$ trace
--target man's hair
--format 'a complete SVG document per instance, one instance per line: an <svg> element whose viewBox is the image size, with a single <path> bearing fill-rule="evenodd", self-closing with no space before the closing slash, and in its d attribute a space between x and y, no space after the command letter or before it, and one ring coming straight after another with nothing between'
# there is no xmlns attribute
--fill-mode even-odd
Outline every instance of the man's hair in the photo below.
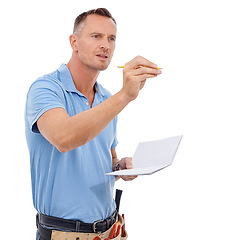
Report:
<svg viewBox="0 0 235 240"><path fill-rule="evenodd" d="M105 8L98 8L96 9L90 10L86 12L84 12L81 14L76 18L74 23L73 34L75 34L78 28L79 24L85 20L88 15L90 15L94 14L106 17L111 18L115 24L116 24L116 23L115 19L114 19L109 11Z"/></svg>

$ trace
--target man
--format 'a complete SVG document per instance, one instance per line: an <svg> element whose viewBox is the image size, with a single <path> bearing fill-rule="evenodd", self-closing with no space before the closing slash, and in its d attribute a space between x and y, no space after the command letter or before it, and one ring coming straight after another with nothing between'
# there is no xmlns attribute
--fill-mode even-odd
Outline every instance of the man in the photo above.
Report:
<svg viewBox="0 0 235 240"><path fill-rule="evenodd" d="M52 238L56 240L56 234L79 232L97 234L97 232L108 232L116 220L115 203L113 196L115 177L104 174L113 170L132 168L132 158L122 158L119 162L115 149L117 145L116 132L117 115L133 100L138 96L139 92L144 86L146 79L155 77L162 72L156 69L157 65L139 56L127 63L123 70L123 88L113 96L96 81L100 71L107 69L114 53L117 28L115 20L106 9L102 8L83 13L76 18L73 33L70 37L72 52L71 58L67 65L63 64L55 71L36 80L31 86L27 96L25 120L26 124L26 137L30 155L33 199L34 205L38 212L37 219L39 233L38 238L42 240ZM132 180L137 176L121 176L126 181ZM82 240L82 235L76 235L78 239Z"/></svg>

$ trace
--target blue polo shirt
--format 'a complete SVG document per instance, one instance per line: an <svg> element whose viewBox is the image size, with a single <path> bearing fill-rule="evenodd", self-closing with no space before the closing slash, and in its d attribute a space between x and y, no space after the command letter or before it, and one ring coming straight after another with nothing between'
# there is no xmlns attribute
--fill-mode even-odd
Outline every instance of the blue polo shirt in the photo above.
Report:
<svg viewBox="0 0 235 240"><path fill-rule="evenodd" d="M64 108L70 116L78 114L91 108L86 97L76 89L69 70L64 63L56 71L39 78L31 85L27 97L25 113L26 138L30 154L32 193L34 206L38 212L48 215L67 219L80 220L89 223L109 217L115 209L115 202L113 198L113 191L115 180L115 176L106 176L105 173L112 171L112 161L111 150L117 146L116 131L117 117L112 121L100 134L87 144L65 153L60 152L40 134L36 123L40 116L47 111L54 108ZM101 103L112 95L96 81L96 90L93 107Z"/></svg>

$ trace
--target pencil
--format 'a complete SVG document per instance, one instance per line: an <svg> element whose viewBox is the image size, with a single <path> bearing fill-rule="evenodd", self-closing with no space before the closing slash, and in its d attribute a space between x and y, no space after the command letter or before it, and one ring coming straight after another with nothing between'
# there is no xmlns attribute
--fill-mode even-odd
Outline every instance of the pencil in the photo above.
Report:
<svg viewBox="0 0 235 240"><path fill-rule="evenodd" d="M119 68L124 68L126 66L116 66ZM155 69L159 70L163 69L158 67Z"/></svg>

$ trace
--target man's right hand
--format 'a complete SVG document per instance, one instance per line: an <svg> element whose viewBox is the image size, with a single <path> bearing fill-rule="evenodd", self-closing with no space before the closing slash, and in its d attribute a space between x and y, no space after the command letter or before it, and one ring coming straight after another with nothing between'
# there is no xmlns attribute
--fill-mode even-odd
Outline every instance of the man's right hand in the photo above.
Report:
<svg viewBox="0 0 235 240"><path fill-rule="evenodd" d="M122 90L130 100L131 101L135 99L138 95L140 90L144 87L146 80L146 79L155 77L160 74L161 74L161 70L159 69L157 70L158 66L155 64L144 58L140 56L138 56L129 62L125 64L123 71L123 86Z"/></svg>

